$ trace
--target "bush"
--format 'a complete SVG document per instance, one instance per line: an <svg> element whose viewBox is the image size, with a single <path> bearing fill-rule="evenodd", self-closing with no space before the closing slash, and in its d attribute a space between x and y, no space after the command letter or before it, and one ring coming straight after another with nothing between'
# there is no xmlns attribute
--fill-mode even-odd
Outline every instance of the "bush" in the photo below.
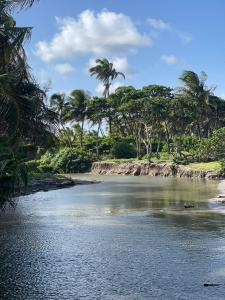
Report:
<svg viewBox="0 0 225 300"><path fill-rule="evenodd" d="M188 152L192 150L193 148L199 141L198 137L194 136L184 135L180 135L182 136L175 136L174 138L173 145L174 149L176 147L178 151L178 152L183 151Z"/></svg>
<svg viewBox="0 0 225 300"><path fill-rule="evenodd" d="M83 172L87 171L90 167L93 160L93 157L87 153L83 151L75 149L65 148L63 148L52 158L50 166L52 168L53 172L60 173L70 173Z"/></svg>
<svg viewBox="0 0 225 300"><path fill-rule="evenodd" d="M224 177L225 177L225 159L224 159L220 161L221 168L219 172L219 176Z"/></svg>
<svg viewBox="0 0 225 300"><path fill-rule="evenodd" d="M26 161L26 166L28 171L31 172L38 172L39 170L39 165L37 160L32 160L27 162Z"/></svg>
<svg viewBox="0 0 225 300"><path fill-rule="evenodd" d="M54 156L54 154L49 152L48 150L37 162L38 166L38 170L41 172L45 173L49 173L53 172L53 168L51 164L51 162Z"/></svg>
<svg viewBox="0 0 225 300"><path fill-rule="evenodd" d="M199 161L206 161L204 162L215 160L219 160L224 158L225 156L225 127L214 131L212 135L209 139L205 139L198 143L195 148L193 152L193 156Z"/></svg>
<svg viewBox="0 0 225 300"><path fill-rule="evenodd" d="M134 158L136 155L136 151L134 146L132 145L134 144L129 143L126 141L118 141L120 142L115 142L111 149L110 153L113 158Z"/></svg>

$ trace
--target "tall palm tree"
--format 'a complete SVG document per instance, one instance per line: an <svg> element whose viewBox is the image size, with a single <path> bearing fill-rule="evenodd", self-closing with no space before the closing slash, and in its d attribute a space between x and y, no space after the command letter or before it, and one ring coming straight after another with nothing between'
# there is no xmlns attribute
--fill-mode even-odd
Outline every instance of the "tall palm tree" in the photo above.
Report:
<svg viewBox="0 0 225 300"><path fill-rule="evenodd" d="M101 132L103 136L103 133L101 129L103 119L105 118L106 114L107 107L106 106L105 99L103 98L97 97L93 97L92 99L87 102L87 117L90 123L91 123L91 127L95 126L98 129L95 131L96 135L96 157L98 160L99 156L99 133Z"/></svg>
<svg viewBox="0 0 225 300"><path fill-rule="evenodd" d="M198 135L201 140L201 137L202 139L204 118L206 113L209 97L214 89L216 88L214 87L208 88L206 85L207 75L205 72L201 72L200 75L199 75L192 71L184 71L180 77L179 79L184 83L184 87L180 88L180 92L186 97L193 100L195 102L197 114L197 118L196 122Z"/></svg>
<svg viewBox="0 0 225 300"><path fill-rule="evenodd" d="M52 127L55 123L55 115L52 111L48 109L44 102L46 96L44 92L30 75L23 46L24 41L30 37L31 27L18 27L11 14L13 9L29 7L33 4L34 0L1 0L0 3L0 95L0 184L0 203L14 195L15 188L18 188L22 183L26 184L26 177L27 173L24 163L26 156L22 150L21 143L31 143L35 146L41 145L54 135L51 134ZM2 197L4 193L7 197ZM21 154L25 155L21 158Z"/></svg>
<svg viewBox="0 0 225 300"><path fill-rule="evenodd" d="M84 124L87 112L87 101L88 101L90 97L88 93L83 90L76 90L72 91L69 97L69 111L68 120L70 120L72 122L76 121L76 122L80 123L81 132L80 139L80 143L81 149L83 146L83 140L84 128Z"/></svg>
<svg viewBox="0 0 225 300"><path fill-rule="evenodd" d="M104 87L103 95L105 98L106 99L109 97L110 87L112 83L112 81L118 77L118 76L122 76L125 80L125 76L124 73L116 71L117 70L113 67L113 63L109 62L108 59L104 58L105 59L97 59L96 62L96 66L90 68L89 71L91 75L92 76L96 76L97 79L101 81ZM111 117L109 114L109 133L111 134L112 129L111 122Z"/></svg>
<svg viewBox="0 0 225 300"><path fill-rule="evenodd" d="M65 124L68 120L69 116L69 105L68 98L65 93L54 93L50 98L50 106L53 111L57 114L58 121L60 128L63 132L65 136L67 139L67 143L69 147L73 147L72 146L71 138L69 132L65 126Z"/></svg>
<svg viewBox="0 0 225 300"><path fill-rule="evenodd" d="M66 93L54 93L50 98L50 106L52 109L52 110L56 112L59 120L60 125L63 127L65 122L65 116L67 112L68 104L67 98L65 94Z"/></svg>

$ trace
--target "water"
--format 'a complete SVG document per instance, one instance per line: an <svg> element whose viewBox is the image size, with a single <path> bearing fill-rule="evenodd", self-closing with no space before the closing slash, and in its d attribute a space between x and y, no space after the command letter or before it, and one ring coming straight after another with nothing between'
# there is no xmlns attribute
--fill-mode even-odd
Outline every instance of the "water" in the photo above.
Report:
<svg viewBox="0 0 225 300"><path fill-rule="evenodd" d="M61 190L40 193L20 198L16 210L7 210L0 218L0 299L25 299L29 300L42 299L165 299L217 299L224 299L225 286L215 287L203 287L203 283L225 283L225 215L218 213L215 206L208 199L216 195L218 182L188 180L171 178L125 177L116 176L112 177L98 177L103 183L93 185L79 186ZM184 209L185 202L195 204L195 209Z"/></svg>

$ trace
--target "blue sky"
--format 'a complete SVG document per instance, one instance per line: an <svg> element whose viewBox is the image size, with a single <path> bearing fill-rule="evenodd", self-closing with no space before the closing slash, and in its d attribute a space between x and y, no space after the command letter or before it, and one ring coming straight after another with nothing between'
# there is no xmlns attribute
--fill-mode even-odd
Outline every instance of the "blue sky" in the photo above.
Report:
<svg viewBox="0 0 225 300"><path fill-rule="evenodd" d="M32 39L26 45L29 62L37 79L45 86L51 80L51 88L50 93L57 92L67 92L79 88L87 90L94 94L101 93L101 87L95 78L90 78L87 71L89 66L93 64L94 59L106 57L113 61L117 69L124 72L127 76L126 81L119 77L114 86L123 85L132 85L138 88L150 84L161 84L174 87L180 84L178 78L182 71L188 69L196 72L205 71L208 75L208 85L217 84L216 94L225 97L225 1L221 0L208 1L198 0L159 0L155 1L149 0L84 0L80 1L72 0L41 0L30 9L14 15L19 26L33 26Z"/></svg>

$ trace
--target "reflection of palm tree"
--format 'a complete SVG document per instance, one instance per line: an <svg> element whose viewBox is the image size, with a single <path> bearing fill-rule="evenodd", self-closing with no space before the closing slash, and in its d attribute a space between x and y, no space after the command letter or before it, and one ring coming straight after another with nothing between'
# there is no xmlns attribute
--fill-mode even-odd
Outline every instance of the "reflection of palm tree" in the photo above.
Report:
<svg viewBox="0 0 225 300"><path fill-rule="evenodd" d="M119 75L123 77L125 80L125 76L124 73L120 72L117 72L115 68L113 67L113 63L109 62L106 58L104 59L97 59L96 62L96 66L90 68L89 71L91 75L92 76L96 76L96 78L102 82L104 87L103 95L105 98L105 99L109 97L109 92L112 81L118 77ZM109 131L111 135L111 118L109 115Z"/></svg>

